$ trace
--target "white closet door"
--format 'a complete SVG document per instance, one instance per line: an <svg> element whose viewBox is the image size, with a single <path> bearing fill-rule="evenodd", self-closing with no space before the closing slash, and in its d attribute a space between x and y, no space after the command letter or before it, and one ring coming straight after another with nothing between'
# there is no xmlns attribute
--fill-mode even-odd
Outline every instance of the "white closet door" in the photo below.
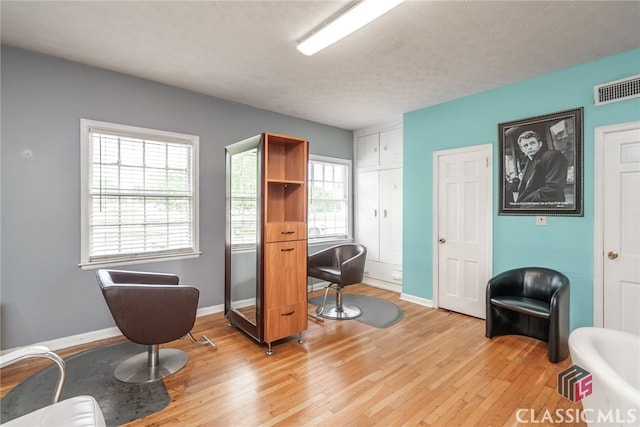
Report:
<svg viewBox="0 0 640 427"><path fill-rule="evenodd" d="M402 184L403 180L402 173L402 169L397 168L379 171L380 203L380 261L385 263L402 265Z"/></svg>
<svg viewBox="0 0 640 427"><path fill-rule="evenodd" d="M356 236L357 242L363 245L367 248L367 261L379 261L379 200L378 196L379 192L378 171L358 172L356 201L357 203L357 213Z"/></svg>

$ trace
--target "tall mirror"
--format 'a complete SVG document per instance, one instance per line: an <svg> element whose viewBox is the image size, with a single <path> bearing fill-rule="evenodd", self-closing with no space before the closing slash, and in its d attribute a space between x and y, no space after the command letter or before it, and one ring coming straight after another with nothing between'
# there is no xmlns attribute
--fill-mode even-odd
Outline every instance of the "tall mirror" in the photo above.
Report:
<svg viewBox="0 0 640 427"><path fill-rule="evenodd" d="M227 210L225 288L225 312L227 317L253 337L259 340L259 303L257 296L260 283L258 256L260 237L260 196L261 196L260 136L248 139L226 147L227 178Z"/></svg>

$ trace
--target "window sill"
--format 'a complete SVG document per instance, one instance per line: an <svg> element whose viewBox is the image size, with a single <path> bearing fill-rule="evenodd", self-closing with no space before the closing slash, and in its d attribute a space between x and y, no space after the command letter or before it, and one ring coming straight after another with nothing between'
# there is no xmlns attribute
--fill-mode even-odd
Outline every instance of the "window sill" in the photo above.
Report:
<svg viewBox="0 0 640 427"><path fill-rule="evenodd" d="M310 247L321 246L334 245L353 242L353 238L346 237L344 238L322 238L308 239L308 246Z"/></svg>
<svg viewBox="0 0 640 427"><path fill-rule="evenodd" d="M171 255L164 255L152 257L139 257L128 259L109 260L79 263L78 266L83 270L90 270L102 268L123 266L127 265L144 264L149 263L173 261L177 260L198 258L203 253L199 252L190 252L192 253L187 253Z"/></svg>

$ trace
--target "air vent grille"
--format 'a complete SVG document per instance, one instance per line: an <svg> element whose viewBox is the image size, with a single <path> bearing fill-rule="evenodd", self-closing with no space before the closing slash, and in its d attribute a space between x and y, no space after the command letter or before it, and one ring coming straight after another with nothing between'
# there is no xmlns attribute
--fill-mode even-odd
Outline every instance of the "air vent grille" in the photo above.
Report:
<svg viewBox="0 0 640 427"><path fill-rule="evenodd" d="M595 106L599 105L611 103L633 98L640 97L640 75L631 77L594 86Z"/></svg>

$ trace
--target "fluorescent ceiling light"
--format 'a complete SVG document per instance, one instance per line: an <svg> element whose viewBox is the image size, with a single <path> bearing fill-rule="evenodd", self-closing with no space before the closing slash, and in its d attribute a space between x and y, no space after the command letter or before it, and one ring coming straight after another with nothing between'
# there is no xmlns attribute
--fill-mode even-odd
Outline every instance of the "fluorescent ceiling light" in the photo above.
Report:
<svg viewBox="0 0 640 427"><path fill-rule="evenodd" d="M315 33L298 44L297 49L304 54L310 56L343 38L359 29L395 7L405 0L363 0L355 6L337 18Z"/></svg>

